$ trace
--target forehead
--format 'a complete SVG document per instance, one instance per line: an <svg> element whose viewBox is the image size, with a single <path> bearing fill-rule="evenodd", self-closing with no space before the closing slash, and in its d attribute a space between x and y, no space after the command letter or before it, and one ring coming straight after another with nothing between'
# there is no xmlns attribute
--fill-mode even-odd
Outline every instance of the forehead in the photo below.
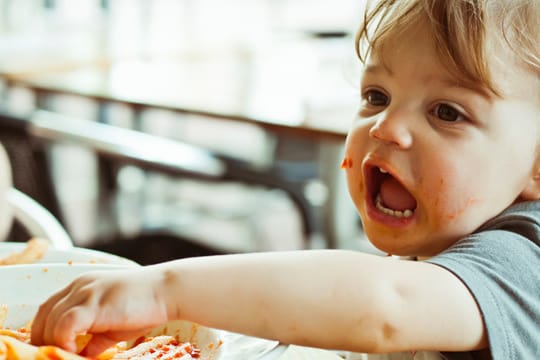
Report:
<svg viewBox="0 0 540 360"><path fill-rule="evenodd" d="M435 40L428 24L424 21L390 32L379 38L372 50L365 64L365 70L366 74L386 74L393 76L397 73L405 73L414 74L414 80L421 82L432 82L436 80L452 86L467 86L467 81L456 72L449 71L449 67L442 60Z"/></svg>
<svg viewBox="0 0 540 360"><path fill-rule="evenodd" d="M501 97L505 98L517 98L533 100L540 106L540 76L527 68L522 63L509 48L508 45L499 38L493 36L488 39L487 53L489 61L489 65L490 73L496 86L501 90Z"/></svg>
<svg viewBox="0 0 540 360"><path fill-rule="evenodd" d="M391 74L398 70L406 71L408 67L416 73L421 73L424 78L418 81L429 81L434 77L452 86L467 88L481 93L487 97L496 97L495 93L489 88L488 81L495 87L499 96L504 97L517 97L531 99L534 95L540 103L540 78L520 65L512 50L497 31L488 31L485 45L485 62L488 78L484 79L481 74L467 72L462 64L470 63L473 55L463 50L461 59L453 60L449 55L445 56L443 45L438 42L432 25L425 17L415 22L403 23L393 28L382 36L378 37L366 62L366 71L371 72L385 71Z"/></svg>

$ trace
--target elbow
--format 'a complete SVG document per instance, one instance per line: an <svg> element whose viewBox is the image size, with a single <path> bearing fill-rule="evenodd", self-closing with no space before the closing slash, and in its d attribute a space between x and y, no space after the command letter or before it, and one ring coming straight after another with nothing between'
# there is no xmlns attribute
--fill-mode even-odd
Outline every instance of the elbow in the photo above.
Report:
<svg viewBox="0 0 540 360"><path fill-rule="evenodd" d="M352 351L366 353L384 353L396 351L395 346L399 337L399 329L390 319L388 320L379 317L378 319L370 320L368 326L365 324L358 326L350 333L354 338L350 339L350 344L354 344L351 348Z"/></svg>
<svg viewBox="0 0 540 360"><path fill-rule="evenodd" d="M403 325L399 319L404 317L399 313L402 313L404 300L399 292L390 290L385 285L374 287L369 300L362 309L351 324L352 328L350 332L351 338L348 339L353 351L368 353L384 353L398 350L403 329Z"/></svg>

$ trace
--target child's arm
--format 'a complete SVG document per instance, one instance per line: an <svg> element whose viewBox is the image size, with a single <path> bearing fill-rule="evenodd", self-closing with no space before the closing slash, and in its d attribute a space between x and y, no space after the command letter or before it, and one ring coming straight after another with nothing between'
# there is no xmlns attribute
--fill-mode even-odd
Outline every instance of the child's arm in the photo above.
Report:
<svg viewBox="0 0 540 360"><path fill-rule="evenodd" d="M110 273L104 278L86 276L44 304L34 322L32 338L35 343L56 343L70 349L76 333L89 331L101 343L105 336L111 339L97 347L96 351L123 336L141 333L148 327L172 319L186 319L212 327L304 345L368 352L388 352L402 350L467 350L487 346L481 315L473 298L464 285L449 272L433 264L395 260L356 252L335 250L317 251L280 252L187 259L125 272Z"/></svg>

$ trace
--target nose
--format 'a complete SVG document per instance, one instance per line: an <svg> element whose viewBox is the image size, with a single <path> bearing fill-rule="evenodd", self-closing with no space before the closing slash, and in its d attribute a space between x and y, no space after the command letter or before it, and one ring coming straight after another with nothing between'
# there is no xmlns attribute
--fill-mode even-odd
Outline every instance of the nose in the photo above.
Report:
<svg viewBox="0 0 540 360"><path fill-rule="evenodd" d="M396 146L397 148L405 150L411 147L413 139L410 127L411 123L405 114L397 115L399 114L380 113L378 118L369 131L370 137L376 140L384 143L388 145Z"/></svg>

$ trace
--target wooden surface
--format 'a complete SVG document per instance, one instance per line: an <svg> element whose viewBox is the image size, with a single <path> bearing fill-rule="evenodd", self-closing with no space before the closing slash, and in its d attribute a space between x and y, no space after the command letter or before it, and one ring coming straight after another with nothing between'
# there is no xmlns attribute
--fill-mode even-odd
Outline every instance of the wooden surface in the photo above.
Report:
<svg viewBox="0 0 540 360"><path fill-rule="evenodd" d="M328 222L328 237L333 238L350 238L349 234L335 235L344 231L336 228L334 219L350 219L339 212L353 213L348 205L341 200L334 204L344 191L334 184L339 162L339 148L326 157L326 147L336 148L342 145L359 105L358 74L358 62L353 56L347 57L345 49L353 51L353 40L345 38L336 40L297 39L265 43L255 50L237 49L233 51L201 49L163 56L123 54L107 47L106 37L82 32L52 38L47 34L24 38L18 47L13 47L14 39L0 38L0 68L0 75L8 86L25 87L35 91L40 99L59 94L78 95L105 103L116 102L128 105L137 111L152 108L205 116L224 121L238 121L258 126L279 138L293 139L297 136L303 137L322 149L316 149L313 155L320 158L327 170L321 170L323 181L329 185L327 205L331 214L322 215L322 222ZM329 239L327 244L337 245L341 240Z"/></svg>
<svg viewBox="0 0 540 360"><path fill-rule="evenodd" d="M298 51L292 43L275 52L214 54L185 54L172 59L121 60L109 59L95 51L88 50L86 55L66 56L62 59L37 61L33 69L30 63L18 66L0 63L0 74L12 85L24 86L43 93L79 95L103 101L119 102L137 107L150 107L254 123L273 131L339 140L343 139L355 115L357 103L356 75L345 65L342 58L328 60L316 58L318 52L313 51L312 46L301 42L297 47L308 49L298 55L290 52Z"/></svg>

